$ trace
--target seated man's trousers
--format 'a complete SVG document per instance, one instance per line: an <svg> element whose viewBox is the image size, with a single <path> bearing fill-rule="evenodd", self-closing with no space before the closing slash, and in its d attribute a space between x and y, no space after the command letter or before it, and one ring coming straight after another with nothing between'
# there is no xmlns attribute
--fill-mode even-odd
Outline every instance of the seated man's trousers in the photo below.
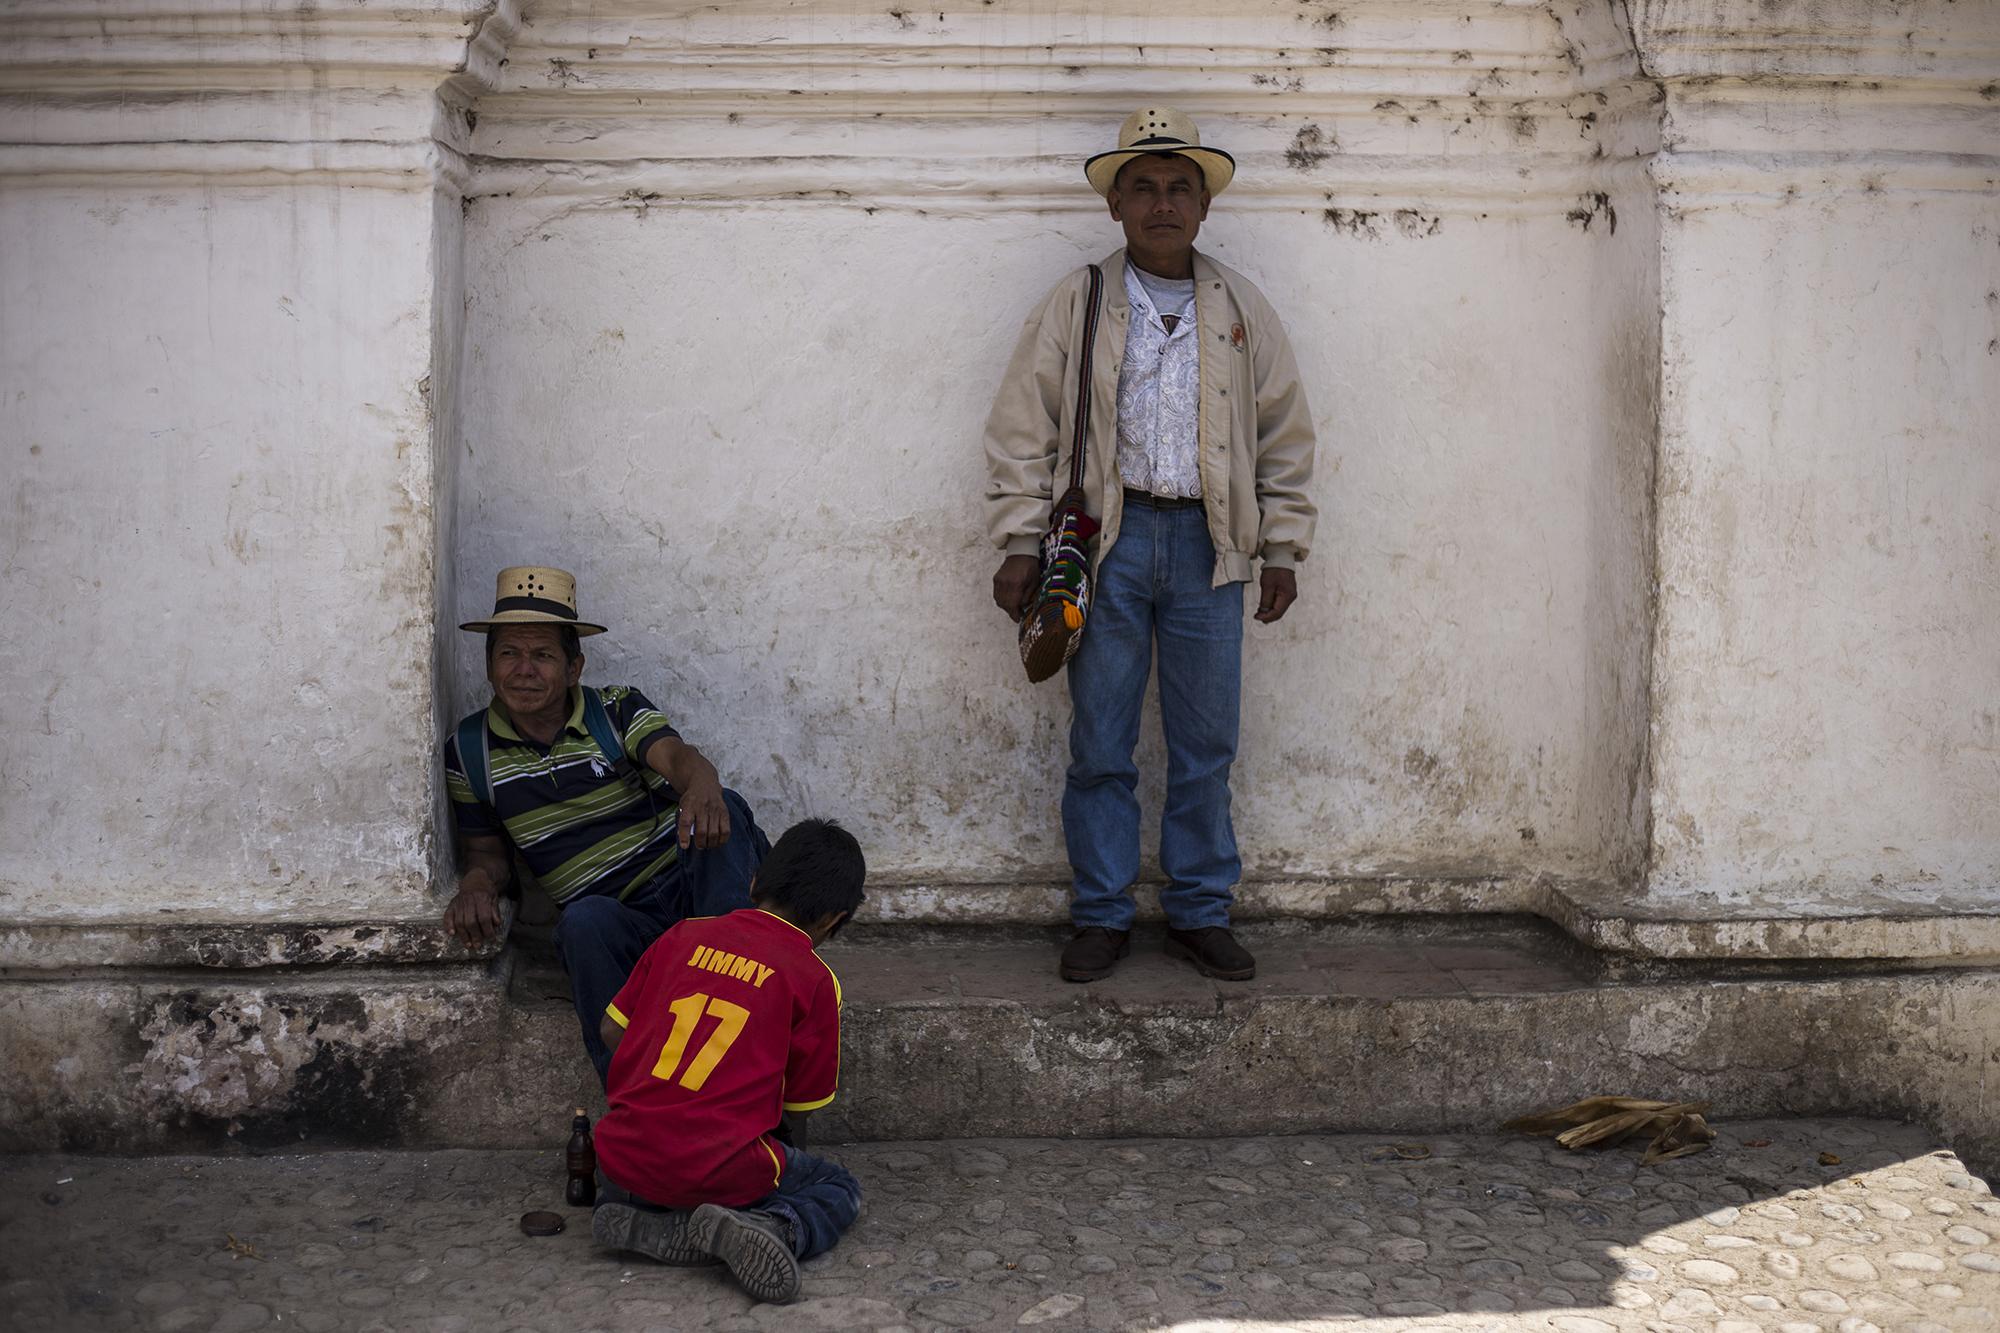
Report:
<svg viewBox="0 0 2000 1333"><path fill-rule="evenodd" d="M599 1035L602 1017L646 949L671 926L691 917L719 916L749 906L750 885L771 845L744 800L732 789L723 792L730 820L730 839L720 847L683 849L675 863L621 901L608 895L585 895L563 904L556 932L557 947L568 975L586 1050L602 1084L607 1077L611 1054Z"/></svg>

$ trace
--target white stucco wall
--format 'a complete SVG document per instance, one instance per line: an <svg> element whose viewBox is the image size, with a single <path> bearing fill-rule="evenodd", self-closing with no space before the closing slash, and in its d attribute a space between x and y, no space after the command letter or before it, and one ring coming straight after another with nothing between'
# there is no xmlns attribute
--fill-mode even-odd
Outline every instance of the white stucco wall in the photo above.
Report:
<svg viewBox="0 0 2000 1333"><path fill-rule="evenodd" d="M0 14L0 615L0 918L434 914L443 861L435 748L443 725L481 697L476 641L449 627L486 607L496 566L530 558L572 567L611 634L592 643L593 678L645 685L778 827L809 810L847 818L885 879L1049 883L1063 878L1056 810L1067 702L1020 684L978 520L978 426L1021 314L1061 271L1117 242L1077 169L1142 99L1185 105L1243 164L1203 244L1262 283L1288 321L1322 431L1320 536L1298 609L1274 631L1250 625L1238 819L1251 876L1552 875L1624 881L1666 903L1759 898L1819 909L1988 902L2000 857L1993 679L2000 257L2000 8L1941 0L1558 0L996 3L942 15L840 0L405 7L232 8L199 0L180 14L56 4ZM1157 809L1158 740L1141 751Z"/></svg>
<svg viewBox="0 0 2000 1333"><path fill-rule="evenodd" d="M437 83L464 56L472 22L461 12L409 8L388 24L351 5L299 13L195 5L169 16L98 6L13 8L0 24L0 485L8 516L0 525L0 720L0 920L432 915L435 481L431 439Z"/></svg>
<svg viewBox="0 0 2000 1333"><path fill-rule="evenodd" d="M0 581L0 693L9 698L7 771L0 781L0 888L9 911L96 914L185 906L234 911L353 901L421 883L431 778L422 717L429 694L431 542L427 424L421 392L429 319L425 200L386 192L187 190L0 191L0 359L8 368L3 407L8 501L6 578Z"/></svg>
<svg viewBox="0 0 2000 1333"><path fill-rule="evenodd" d="M2000 10L1938 3L1729 11L1733 50L1675 6L1655 6L1654 65L1669 78L1668 151L1654 167L1663 187L1663 419L1660 446L1660 620L1655 673L1653 893L1664 898L1787 902L1809 908L1857 904L1991 906L2000 872L2000 724L1991 686L2000 675L2000 241Z"/></svg>
<svg viewBox="0 0 2000 1333"><path fill-rule="evenodd" d="M1987 349L2000 330L2000 211L1991 199L1885 199L1863 196L1793 205L1811 220L1774 238L1775 219L1724 212L1674 223L1668 251L1668 376L1679 388L1662 453L1663 584L1655 809L1656 888L1734 896L1777 892L1807 900L1873 890L1931 900L1989 901L2000 872L2000 707L1987 687L2000 676L2000 457L1992 427L2000 417L2000 364Z"/></svg>
<svg viewBox="0 0 2000 1333"><path fill-rule="evenodd" d="M1297 610L1278 628L1247 627L1245 737L1235 791L1247 872L1257 877L1542 871L1595 877L1637 869L1642 842L1651 447L1657 343L1655 240L1631 138L1610 123L1633 99L1584 95L1549 15L1510 6L1386 10L1341 21L1344 55L1318 53L1328 21L1250 4L1202 17L1112 9L1087 31L1052 7L901 23L860 6L815 5L815 22L759 5L718 17L530 16L500 92L482 99L468 243L469 315L453 619L488 606L494 568L541 559L579 572L588 613L615 627L589 644L594 679L643 685L779 827L808 812L837 814L860 831L882 873L967 880L1063 879L1057 808L1068 706L1061 688L1028 689L987 585L998 558L982 539L980 423L1024 313L1063 271L1120 243L1079 169L1132 105L1170 88L1244 164L1203 233L1202 246L1261 282L1288 323L1320 429L1321 530ZM461 701L483 700L476 638L453 645ZM1141 752L1155 812L1161 747L1152 722ZM626 93L665 91L654 111ZM1066 65L1087 39L1089 68Z"/></svg>

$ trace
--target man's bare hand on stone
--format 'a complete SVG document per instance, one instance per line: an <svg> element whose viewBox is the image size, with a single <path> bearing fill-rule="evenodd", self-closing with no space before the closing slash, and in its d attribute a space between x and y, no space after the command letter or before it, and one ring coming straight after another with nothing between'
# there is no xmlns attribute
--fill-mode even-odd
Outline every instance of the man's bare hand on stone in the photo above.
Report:
<svg viewBox="0 0 2000 1333"><path fill-rule="evenodd" d="M1013 555L1006 557L993 579L993 596L995 603L1017 623L1021 620L1029 605L1040 573L1040 562L1032 555Z"/></svg>
<svg viewBox="0 0 2000 1333"><path fill-rule="evenodd" d="M475 834L466 836L464 870L458 891L447 907L442 921L447 932L472 947L482 946L497 936L503 927L498 896L512 879L512 869L506 842L498 835Z"/></svg>
<svg viewBox="0 0 2000 1333"><path fill-rule="evenodd" d="M462 887L447 906L443 920L447 932L472 947L481 947L498 934L501 924L498 891L480 880Z"/></svg>

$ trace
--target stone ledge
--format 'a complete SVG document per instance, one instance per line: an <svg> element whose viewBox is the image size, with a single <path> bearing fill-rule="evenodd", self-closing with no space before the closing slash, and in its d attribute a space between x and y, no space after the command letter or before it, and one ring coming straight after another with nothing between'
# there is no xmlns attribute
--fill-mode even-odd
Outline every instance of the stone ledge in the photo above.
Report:
<svg viewBox="0 0 2000 1333"><path fill-rule="evenodd" d="M2000 1121L1984 1089L2000 1065L2000 969L1823 975L1611 977L1546 924L1436 921L1270 925L1245 932L1261 957L1261 976L1246 984L1215 983L1166 958L1150 926L1113 978L1087 987L1054 977L1057 930L936 928L862 929L827 949L848 996L841 1097L818 1118L825 1138L1250 1134L1363 1130L1426 1133L1486 1128L1526 1110L1605 1092L1712 1101L1718 1119L1780 1114L1880 1114L1924 1122L1987 1171L2000 1164ZM598 1103L559 972L510 967L19 979L0 982L11 1078L0 1082L0 1149L166 1150L231 1143L524 1147L546 1143L568 1105Z"/></svg>
<svg viewBox="0 0 2000 1333"><path fill-rule="evenodd" d="M1571 884L1550 888L1546 905L1539 913L1567 930L1579 943L1604 953L1663 960L1911 962L1935 966L1992 966L2000 963L2000 908L1974 909L1883 898L1821 907L1790 904L1722 904L1675 900L1646 901L1626 892L1601 886Z"/></svg>
<svg viewBox="0 0 2000 1333"><path fill-rule="evenodd" d="M2000 966L2000 906L1979 908L1957 901L1934 905L1886 894L1826 907L1794 902L1728 903L1687 896L1653 900L1616 886L1530 875L1251 881L1239 886L1235 915L1240 922L1320 922L1350 917L1537 916L1608 960L1730 964L1874 963L1926 967ZM437 905L423 904L419 912L364 920L173 919L0 922L0 973L106 968L308 968L363 964L447 964L491 961L499 946L471 950L444 935ZM872 885L862 920L879 927L1060 925L1068 920L1066 891L1056 883L928 882ZM1155 883L1140 887L1140 920L1160 921Z"/></svg>
<svg viewBox="0 0 2000 1333"><path fill-rule="evenodd" d="M307 968L359 964L431 964L485 962L497 956L516 910L513 902L502 900L503 926L500 938L478 949L470 948L444 933L441 920L442 905L427 905L421 915L344 921L275 919L207 920L170 917L147 920L66 920L0 923L0 972L112 968L207 969Z"/></svg>
<svg viewBox="0 0 2000 1333"><path fill-rule="evenodd" d="M1905 897L1879 895L1826 907L1794 902L1725 903L1688 897L1654 900L1619 886L1532 876L1400 877L1246 882L1239 886L1234 916L1240 921L1321 920L1353 915L1522 914L1542 917L1584 946L1610 955L1651 960L1742 962L1794 961L1891 962L1941 966L1979 966L2000 963L2000 906L1930 905ZM1059 924L1067 920L1066 891L1056 884L898 883L871 889L867 914L871 920L916 924ZM1155 884L1142 884L1139 892L1141 920L1160 921Z"/></svg>

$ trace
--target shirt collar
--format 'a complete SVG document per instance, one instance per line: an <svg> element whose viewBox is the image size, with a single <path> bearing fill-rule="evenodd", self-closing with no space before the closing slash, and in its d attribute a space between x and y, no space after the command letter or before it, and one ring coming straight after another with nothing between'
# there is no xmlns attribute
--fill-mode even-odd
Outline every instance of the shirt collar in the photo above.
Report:
<svg viewBox="0 0 2000 1333"><path fill-rule="evenodd" d="M1128 257L1124 268L1124 284L1129 302L1138 318L1155 324L1164 332L1167 340L1172 341L1192 334L1197 321L1192 311L1182 316L1171 331L1167 331L1149 292L1138 275L1137 266ZM1190 296L1190 308L1194 304L1192 290Z"/></svg>
<svg viewBox="0 0 2000 1333"><path fill-rule="evenodd" d="M750 910L766 916L803 936L810 945L812 938L810 934L794 923L766 909L754 907Z"/></svg>
<svg viewBox="0 0 2000 1333"><path fill-rule="evenodd" d="M496 697L488 707L488 721L495 735L502 740L517 743L527 743L515 727L503 703ZM571 713L565 724L565 731L578 735L588 735L583 719L584 702L581 688L573 686L570 690L572 705Z"/></svg>

